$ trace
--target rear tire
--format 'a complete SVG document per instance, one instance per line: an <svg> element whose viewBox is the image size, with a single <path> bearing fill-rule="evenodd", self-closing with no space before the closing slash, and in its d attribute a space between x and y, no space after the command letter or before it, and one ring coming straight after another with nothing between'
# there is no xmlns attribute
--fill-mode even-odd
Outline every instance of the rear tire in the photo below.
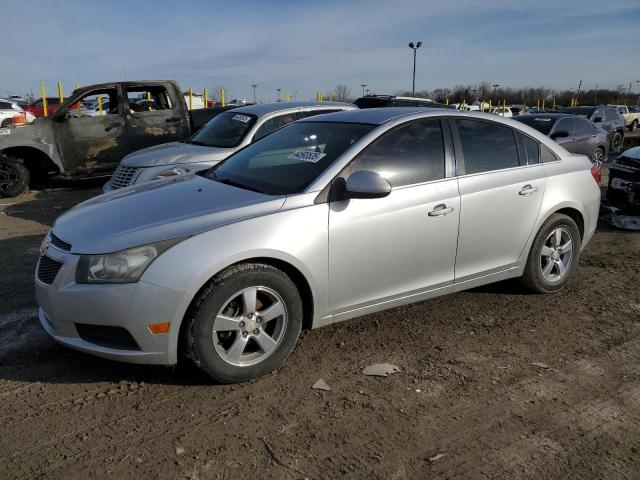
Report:
<svg viewBox="0 0 640 480"><path fill-rule="evenodd" d="M605 162L605 153L604 148L601 147L597 147L592 154L591 159L594 164L600 165Z"/></svg>
<svg viewBox="0 0 640 480"><path fill-rule="evenodd" d="M630 131L634 132L638 127L638 121L636 118L632 123L630 127Z"/></svg>
<svg viewBox="0 0 640 480"><path fill-rule="evenodd" d="M286 274L270 265L254 263L233 266L221 272L199 296L192 310L185 334L187 354L195 364L215 380L222 383L236 383L251 380L280 367L294 348L302 326L303 311L302 302L296 286Z"/></svg>
<svg viewBox="0 0 640 480"><path fill-rule="evenodd" d="M623 143L623 137L621 133L620 132L616 132L613 137L611 143L611 149L614 153L618 153L621 151Z"/></svg>
<svg viewBox="0 0 640 480"><path fill-rule="evenodd" d="M0 197L14 197L26 191L28 188L30 180L30 173L22 161L5 155L0 154Z"/></svg>
<svg viewBox="0 0 640 480"><path fill-rule="evenodd" d="M550 216L541 227L533 241L521 281L527 288L539 293L552 293L561 289L567 284L576 268L579 260L581 244L580 232L574 220L567 215L557 213Z"/></svg>

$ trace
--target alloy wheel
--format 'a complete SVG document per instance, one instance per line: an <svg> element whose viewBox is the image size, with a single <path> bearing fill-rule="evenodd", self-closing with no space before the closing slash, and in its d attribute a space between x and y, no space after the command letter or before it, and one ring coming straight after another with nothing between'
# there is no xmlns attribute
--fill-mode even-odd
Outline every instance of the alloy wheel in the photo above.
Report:
<svg viewBox="0 0 640 480"><path fill-rule="evenodd" d="M4 192L8 190L14 186L19 182L19 173L17 169L11 165L6 163L0 163L0 192Z"/></svg>
<svg viewBox="0 0 640 480"><path fill-rule="evenodd" d="M570 231L563 227L557 227L548 235L542 247L540 257L540 267L543 278L549 282L557 282L563 279L569 270L573 257L573 243Z"/></svg>
<svg viewBox="0 0 640 480"><path fill-rule="evenodd" d="M248 366L257 364L263 361L275 351L284 338L287 321L287 311L283 298L275 291L265 286L251 286L235 293L224 302L213 323L212 338L215 350L224 361L235 366Z"/></svg>

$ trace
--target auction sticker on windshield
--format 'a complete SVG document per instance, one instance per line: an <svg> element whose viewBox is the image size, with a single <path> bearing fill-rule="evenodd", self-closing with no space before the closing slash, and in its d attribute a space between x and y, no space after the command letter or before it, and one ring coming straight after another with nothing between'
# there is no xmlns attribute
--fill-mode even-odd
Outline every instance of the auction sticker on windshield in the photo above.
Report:
<svg viewBox="0 0 640 480"><path fill-rule="evenodd" d="M251 119L251 117L239 114L237 114L232 117L233 120L239 121L244 123L248 123Z"/></svg>
<svg viewBox="0 0 640 480"><path fill-rule="evenodd" d="M299 150L289 154L287 158L291 159L304 161L314 163L318 162L321 159L327 155L324 153L311 151Z"/></svg>
<svg viewBox="0 0 640 480"><path fill-rule="evenodd" d="M10 129L6 128L2 128L1 130L0 128L0 135L10 135L11 132Z"/></svg>

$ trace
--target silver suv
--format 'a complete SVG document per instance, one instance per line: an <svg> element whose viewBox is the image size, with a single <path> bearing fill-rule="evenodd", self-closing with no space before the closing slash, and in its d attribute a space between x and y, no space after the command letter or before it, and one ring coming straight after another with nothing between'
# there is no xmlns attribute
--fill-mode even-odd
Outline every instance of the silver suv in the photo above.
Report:
<svg viewBox="0 0 640 480"><path fill-rule="evenodd" d="M278 130L207 171L126 188L89 200L61 216L44 240L35 278L40 320L47 333L65 345L111 359L137 363L174 364L178 359L178 344L194 362L219 382L241 382L279 367L293 349L302 327L313 328L401 305L517 276L535 292L556 292L568 282L578 263L580 253L595 231L601 192L590 171L592 164L586 156L571 154L541 133L521 123L489 114L425 109L390 108L351 111L311 117Z"/></svg>

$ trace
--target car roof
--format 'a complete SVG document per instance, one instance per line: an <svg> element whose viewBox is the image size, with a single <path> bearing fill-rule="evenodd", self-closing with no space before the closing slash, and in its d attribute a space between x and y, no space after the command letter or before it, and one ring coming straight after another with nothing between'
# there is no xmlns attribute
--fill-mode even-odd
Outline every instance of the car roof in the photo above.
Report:
<svg viewBox="0 0 640 480"><path fill-rule="evenodd" d="M321 121L332 122L361 123L379 125L396 118L416 114L421 114L424 116L460 116L467 117L473 114L483 115L473 111L466 112L442 108L419 107L389 107L352 110L319 115L305 118L299 121ZM496 115L486 114L484 118L495 119Z"/></svg>
<svg viewBox="0 0 640 480"><path fill-rule="evenodd" d="M529 118L545 118L549 119L570 118L575 117L575 115L568 113L532 113L530 114L526 114L516 117L516 119Z"/></svg>
<svg viewBox="0 0 640 480"><path fill-rule="evenodd" d="M349 107L355 109L355 105L350 103L336 102L302 101L297 101L293 102L282 102L263 104L256 104L247 106L243 106L233 109L234 112L252 114L260 117L274 112L290 110L296 110L305 107L327 107L342 108Z"/></svg>

